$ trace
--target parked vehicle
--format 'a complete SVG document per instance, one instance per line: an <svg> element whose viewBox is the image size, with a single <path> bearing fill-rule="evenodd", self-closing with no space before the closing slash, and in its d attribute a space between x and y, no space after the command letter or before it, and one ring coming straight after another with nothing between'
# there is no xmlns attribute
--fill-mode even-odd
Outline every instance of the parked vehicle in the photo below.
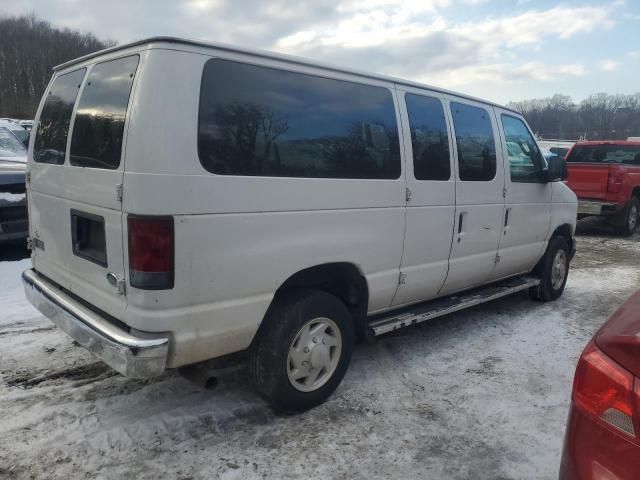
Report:
<svg viewBox="0 0 640 480"><path fill-rule="evenodd" d="M252 383L277 409L298 410L316 406L335 390L348 367L354 340L377 335L525 289L539 300L554 300L562 294L574 248L577 199L560 180L567 174L563 159L546 164L530 130L519 113L487 102L406 81L329 66L287 56L169 38L155 38L106 50L58 66L39 108L29 156L30 181L28 188L33 268L23 274L27 297L52 321L122 374L143 378L234 352L248 351Z"/></svg>
<svg viewBox="0 0 640 480"><path fill-rule="evenodd" d="M27 151L14 135L4 127L0 127L0 244L10 241L24 240L28 236L25 182L26 159Z"/></svg>
<svg viewBox="0 0 640 480"><path fill-rule="evenodd" d="M33 125L33 120L18 120L18 122L23 128L29 132L32 129Z"/></svg>
<svg viewBox="0 0 640 480"><path fill-rule="evenodd" d="M577 143L566 156L569 174L567 183L579 198L578 213L580 219L591 215L607 217L621 235L631 236L637 228L640 212L640 142L620 141L591 141Z"/></svg>
<svg viewBox="0 0 640 480"><path fill-rule="evenodd" d="M26 148L27 144L28 146L29 132L26 128L16 121L3 119L4 120L0 120L0 127L5 128L11 132Z"/></svg>
<svg viewBox="0 0 640 480"><path fill-rule="evenodd" d="M640 290L614 313L595 335L583 351L576 369L570 411L567 423L560 473L560 480L612 479L625 480L637 479L640 471Z"/></svg>
<svg viewBox="0 0 640 480"><path fill-rule="evenodd" d="M575 143L574 141L562 140L538 140L538 144L544 153L552 154L557 155L564 158L571 148Z"/></svg>

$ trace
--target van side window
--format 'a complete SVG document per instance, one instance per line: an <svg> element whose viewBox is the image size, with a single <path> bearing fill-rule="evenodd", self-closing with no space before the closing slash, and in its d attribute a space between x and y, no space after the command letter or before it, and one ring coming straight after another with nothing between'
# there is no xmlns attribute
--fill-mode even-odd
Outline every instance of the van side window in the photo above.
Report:
<svg viewBox="0 0 640 480"><path fill-rule="evenodd" d="M138 54L131 56L97 64L91 70L79 101L73 128L70 152L70 163L75 166L111 169L117 169L120 163L125 119L132 85L139 60Z"/></svg>
<svg viewBox="0 0 640 480"><path fill-rule="evenodd" d="M543 166L543 159L535 141L523 121L515 117L503 114L501 116L510 167L511 182L519 183L536 183L545 182L542 176Z"/></svg>
<svg viewBox="0 0 640 480"><path fill-rule="evenodd" d="M458 155L459 178L463 181L490 181L494 179L496 174L496 148L493 130L488 111L483 108L452 102L451 109L453 117Z"/></svg>
<svg viewBox="0 0 640 480"><path fill-rule="evenodd" d="M83 68L56 77L48 93L39 118L34 146L33 157L35 162L60 165L64 163L66 151L67 140L70 121L80 86L87 70Z"/></svg>
<svg viewBox="0 0 640 480"><path fill-rule="evenodd" d="M418 180L450 180L450 162L449 143L444 111L441 101L436 98L406 93L405 98L408 113L413 155L414 177Z"/></svg>
<svg viewBox="0 0 640 480"><path fill-rule="evenodd" d="M198 148L200 160L204 168L213 173L224 175L331 178L398 179L401 171L399 143L395 107L389 89L219 59L210 59L205 65L202 79L199 114Z"/></svg>

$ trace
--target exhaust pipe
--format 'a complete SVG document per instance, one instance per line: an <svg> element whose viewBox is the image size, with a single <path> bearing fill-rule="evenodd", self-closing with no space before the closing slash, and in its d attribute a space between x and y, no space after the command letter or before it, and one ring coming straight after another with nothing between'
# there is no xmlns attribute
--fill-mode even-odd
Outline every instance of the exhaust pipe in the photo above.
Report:
<svg viewBox="0 0 640 480"><path fill-rule="evenodd" d="M178 368L178 373L184 378L206 390L212 390L216 388L218 384L218 379L211 370L197 365L191 365L184 367Z"/></svg>

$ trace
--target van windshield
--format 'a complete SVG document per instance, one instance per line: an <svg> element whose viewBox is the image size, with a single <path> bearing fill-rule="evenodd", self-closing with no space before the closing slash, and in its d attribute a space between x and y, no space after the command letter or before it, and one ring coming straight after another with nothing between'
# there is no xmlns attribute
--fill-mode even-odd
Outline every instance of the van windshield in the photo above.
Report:
<svg viewBox="0 0 640 480"><path fill-rule="evenodd" d="M0 157L4 157L14 161L18 161L22 163L26 163L26 158L27 152L22 143L6 128L0 126Z"/></svg>
<svg viewBox="0 0 640 480"><path fill-rule="evenodd" d="M583 145L575 146L566 159L568 163L604 163L619 164L640 165L640 145L627 145L604 144L600 145Z"/></svg>

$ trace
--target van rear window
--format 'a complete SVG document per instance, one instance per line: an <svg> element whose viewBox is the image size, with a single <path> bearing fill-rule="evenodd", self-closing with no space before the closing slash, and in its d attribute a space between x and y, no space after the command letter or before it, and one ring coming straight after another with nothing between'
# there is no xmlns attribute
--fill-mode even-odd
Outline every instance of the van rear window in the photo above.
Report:
<svg viewBox="0 0 640 480"><path fill-rule="evenodd" d="M70 163L75 166L109 169L117 169L120 163L125 120L131 89L139 60L138 54L131 56L97 64L90 71L79 101L73 128L70 152Z"/></svg>
<svg viewBox="0 0 640 480"><path fill-rule="evenodd" d="M640 165L640 145L603 144L595 145L576 145L566 160L570 163L602 163L619 164Z"/></svg>
<svg viewBox="0 0 640 480"><path fill-rule="evenodd" d="M48 93L38 121L33 156L35 162L62 165L65 159L67 140L70 120L76 100L86 69L84 68L59 76L55 79Z"/></svg>
<svg viewBox="0 0 640 480"><path fill-rule="evenodd" d="M198 148L201 164L210 172L223 175L334 178L393 179L399 178L401 169L396 115L391 92L385 88L332 79L219 59L211 59L205 64L202 81L199 114Z"/></svg>

